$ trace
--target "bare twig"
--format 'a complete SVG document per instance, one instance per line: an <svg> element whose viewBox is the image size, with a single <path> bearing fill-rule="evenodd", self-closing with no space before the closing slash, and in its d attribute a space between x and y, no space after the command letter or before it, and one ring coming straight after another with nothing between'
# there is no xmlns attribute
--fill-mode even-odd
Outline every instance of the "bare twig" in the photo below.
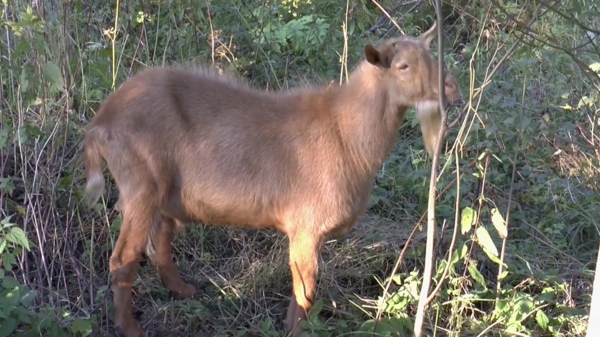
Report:
<svg viewBox="0 0 600 337"><path fill-rule="evenodd" d="M406 11L402 11L403 15L409 14L424 4L424 0L416 0L410 1L400 0L393 5L390 9L384 12L378 19L375 24L374 24L365 32L373 34L380 28L387 24L387 22L391 20L390 16L392 15L402 7L412 4L414 5ZM376 3L377 7L379 5Z"/></svg>
<svg viewBox="0 0 600 337"><path fill-rule="evenodd" d="M207 15L209 23L210 29L210 35L211 55L211 65L214 66L215 64L215 38L216 40L215 33L213 27L211 14L210 11L210 3L208 0L206 1L207 7Z"/></svg>
<svg viewBox="0 0 600 337"><path fill-rule="evenodd" d="M550 47L561 51L568 55L578 66L584 75L591 79L596 88L600 90L600 75L594 71L593 71L582 61L574 54L581 46L567 48L560 46L559 42L554 38L547 36L540 37L538 33L531 29L532 23L524 26L522 22L518 20L511 15L495 0L490 0L494 5L513 22L520 28L519 32L524 35L518 37L519 40L523 41L525 36L529 37L533 40L538 42L542 45ZM549 7L546 11L533 17L531 22L535 22L540 17L547 12L551 10ZM536 9L536 14L542 4L541 2ZM526 44L531 45L531 42L523 42Z"/></svg>
<svg viewBox="0 0 600 337"><path fill-rule="evenodd" d="M427 214L425 211L421 216L415 225L413 229L407 238L404 246L394 266L391 271L390 275L395 275L400 267L406 252L409 247L416 232L420 225L423 221ZM455 184L460 180L455 179L449 183L436 197L438 200L449 190L451 186ZM392 278L390 278L386 285L383 293L381 303L385 302L389 293L389 289L392 282ZM377 321L380 319L383 311L383 306L379 305L375 320ZM457 174L461 171L457 170ZM432 300L428 299L428 303ZM454 246L452 242L451 247ZM451 260L451 257L448 258ZM457 195L459 194L457 191Z"/></svg>
<svg viewBox="0 0 600 337"><path fill-rule="evenodd" d="M441 289L447 276L451 266L452 257L454 246L455 245L458 232L459 215L460 203L460 179L461 173L459 163L458 151L455 151L456 174L456 182L457 180L456 189L455 216L454 229L450 245L448 249L448 256L446 266L442 275L439 281L436 286L427 299L426 305L429 305L434 298Z"/></svg>
<svg viewBox="0 0 600 337"><path fill-rule="evenodd" d="M539 4L547 8L548 8L558 15L568 20L576 25L580 28L587 31L592 32L596 34L600 34L600 30L592 28L592 27L586 25L576 18L571 14L566 14L562 12L556 8L555 3L551 3L544 1L539 0Z"/></svg>
<svg viewBox="0 0 600 337"><path fill-rule="evenodd" d="M427 238L423 278L415 320L414 327L414 337L420 337L422 334L423 324L426 304L427 304L433 266L433 253L435 234L435 190L437 179L439 156L446 130L447 117L445 99L445 79L444 68L443 45L443 19L441 9L441 0L435 0L435 7L438 25L438 71L440 112L442 117L441 127L438 133L438 139L433 156L429 189L428 204Z"/></svg>
<svg viewBox="0 0 600 337"><path fill-rule="evenodd" d="M491 82L500 69L504 66L507 61L516 51L521 44L527 44L524 40L524 35L517 37L517 39L499 60L491 71L487 72L481 85L473 91L472 97L469 98L468 102L478 101L476 105L478 106L482 98L482 94L484 90ZM448 125L448 130L454 127L462 120L469 110L474 109L472 104L467 104L456 119L452 123ZM538 16L533 17L526 25L528 29L536 22L543 13Z"/></svg>
<svg viewBox="0 0 600 337"><path fill-rule="evenodd" d="M395 20L392 19L390 15L376 0L372 0L372 1L384 14L396 27L402 34L404 34L403 30L400 27Z"/></svg>
<svg viewBox="0 0 600 337"><path fill-rule="evenodd" d="M512 170L510 186L508 197L507 208L505 218L505 223L508 234L508 228L510 217L510 212L513 199L512 199L514 191L514 183L517 171L516 166L516 162L518 155L519 151L519 147L518 145L522 139L523 129L521 126L519 129L520 130L517 134L517 139L512 161ZM502 238L502 245L501 249L496 288L496 301L500 301L500 293L502 281L502 273L503 271L505 254L506 250L507 236ZM525 98L527 86L527 82L525 79L523 82L522 95L522 106L525 106ZM523 121L524 115L524 109L521 109L520 123L524 122Z"/></svg>
<svg viewBox="0 0 600 337"><path fill-rule="evenodd" d="M116 86L117 72L116 66L117 68L116 59L116 42L118 30L119 26L118 27L119 12L120 4L120 0L117 0L115 6L115 20L113 29L110 33L111 44L112 48L111 47L112 57L111 56L112 64L112 84L111 89L115 90Z"/></svg>
<svg viewBox="0 0 600 337"><path fill-rule="evenodd" d="M597 255L596 269L595 272L592 295L590 311L589 315L587 333L586 337L590 337L595 336L595 333L600 330L600 320L593 318L600 317L600 248Z"/></svg>
<svg viewBox="0 0 600 337"><path fill-rule="evenodd" d="M348 79L348 45L349 41L347 27L348 29L349 8L350 8L349 4L349 0L347 0L346 3L345 20L342 26L344 41L343 50L341 58L342 59L341 63L340 78L340 86L342 83L344 78Z"/></svg>

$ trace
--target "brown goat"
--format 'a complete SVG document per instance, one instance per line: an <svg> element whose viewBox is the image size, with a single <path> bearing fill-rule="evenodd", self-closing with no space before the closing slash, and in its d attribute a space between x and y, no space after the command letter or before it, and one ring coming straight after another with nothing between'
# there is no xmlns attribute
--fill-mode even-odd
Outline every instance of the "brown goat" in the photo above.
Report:
<svg viewBox="0 0 600 337"><path fill-rule="evenodd" d="M366 210L375 176L396 141L398 130L408 108L416 108L426 148L431 155L436 144L441 120L438 107L438 66L430 51L430 44L435 35L435 25L418 37L403 36L387 40L378 48L368 45L364 49L365 58L352 73L347 84L282 92L261 92L230 76L220 76L207 70L155 69L145 71L131 78L107 99L87 129L85 139L85 160L87 179L85 198L92 205L101 197L104 187L102 164L105 159L120 192L118 206L123 215L122 229L109 262L115 310L115 326L127 337L145 335L132 316L132 285L141 255L145 252L156 268L166 288L180 297L192 296L196 289L183 281L172 259L171 248L175 225L197 222L208 224L277 229L289 237L289 260L293 281L293 293L285 322L285 329L298 337L302 331L297 322L305 319L315 297L318 260L321 244L326 237L345 235ZM445 77L445 92L449 101L459 100L461 95L457 82L450 74Z"/></svg>

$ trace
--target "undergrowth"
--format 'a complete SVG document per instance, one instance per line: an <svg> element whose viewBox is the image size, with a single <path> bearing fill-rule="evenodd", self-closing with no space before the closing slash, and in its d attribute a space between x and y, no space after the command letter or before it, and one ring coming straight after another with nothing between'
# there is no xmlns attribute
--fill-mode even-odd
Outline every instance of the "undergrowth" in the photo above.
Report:
<svg viewBox="0 0 600 337"><path fill-rule="evenodd" d="M261 89L280 90L315 81L341 81L362 56L363 46L400 33L381 13L379 5L387 8L406 34L416 35L433 22L433 7L425 1L359 1L344 3L320 0L238 1L131 1L3 1L0 43L1 112L0 133L0 336L112 336L112 295L109 288L108 260L119 232L121 219L114 207L117 191L111 183L103 203L91 211L79 206L84 184L81 141L84 129L105 97L134 73L149 66L205 64L240 74ZM598 4L582 0L566 2L514 1L464 1L445 2L446 67L459 81L468 107L450 110L450 121L459 120L450 130L442 151L437 207L438 232L433 286L436 292L426 312L427 335L470 336L581 336L585 334L598 241L600 212L597 174L600 169L598 141L600 51ZM397 145L376 178L370 209L347 237L326 242L321 259L318 298L307 325L309 336L373 335L402 337L411 333L424 262L424 225L430 164L412 111L401 128ZM291 288L286 239L277 232L196 225L174 240L174 256L184 278L198 286L198 295L180 302L169 296L149 263L142 262L134 287L134 311L143 328L154 336L281 336Z"/></svg>

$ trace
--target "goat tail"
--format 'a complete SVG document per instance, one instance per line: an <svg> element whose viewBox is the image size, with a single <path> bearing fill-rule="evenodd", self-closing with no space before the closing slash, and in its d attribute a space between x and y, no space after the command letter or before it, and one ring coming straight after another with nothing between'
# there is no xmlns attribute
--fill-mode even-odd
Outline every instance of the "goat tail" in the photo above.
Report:
<svg viewBox="0 0 600 337"><path fill-rule="evenodd" d="M101 139L98 138L98 132L93 132L96 130L90 129L86 135L84 149L86 177L87 182L83 197L83 201L88 207L92 207L97 202L104 192L105 184L102 168L103 159Z"/></svg>

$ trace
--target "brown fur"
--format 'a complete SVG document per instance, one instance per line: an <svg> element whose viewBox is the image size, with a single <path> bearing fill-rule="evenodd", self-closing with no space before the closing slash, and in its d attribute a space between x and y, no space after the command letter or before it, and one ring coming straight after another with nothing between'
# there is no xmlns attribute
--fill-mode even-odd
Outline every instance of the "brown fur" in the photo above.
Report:
<svg viewBox="0 0 600 337"><path fill-rule="evenodd" d="M435 26L418 38L405 36L386 41L379 47L365 46L365 58L352 73L347 84L270 93L257 91L230 76L220 76L208 70L188 71L181 69L149 69L130 79L106 100L86 131L85 152L87 179L86 198L89 203L95 203L103 191L102 162L106 161L119 189L119 208L123 214L123 225L110 262L111 281L114 294L115 324L127 337L144 335L132 315L132 284L141 254L146 251L167 288L182 297L193 295L195 289L181 279L171 256L171 242L175 225L193 222L261 228L275 228L288 236L290 244L290 265L293 281L293 294L284 326L297 337L301 331L297 323L306 317L315 296L318 253L325 237L347 234L367 206L374 177L394 144L400 124L409 106L417 108L427 150L431 154L436 143L439 126L437 65L428 49L435 32ZM461 98L458 85L449 74L446 78L446 95L450 101Z"/></svg>

